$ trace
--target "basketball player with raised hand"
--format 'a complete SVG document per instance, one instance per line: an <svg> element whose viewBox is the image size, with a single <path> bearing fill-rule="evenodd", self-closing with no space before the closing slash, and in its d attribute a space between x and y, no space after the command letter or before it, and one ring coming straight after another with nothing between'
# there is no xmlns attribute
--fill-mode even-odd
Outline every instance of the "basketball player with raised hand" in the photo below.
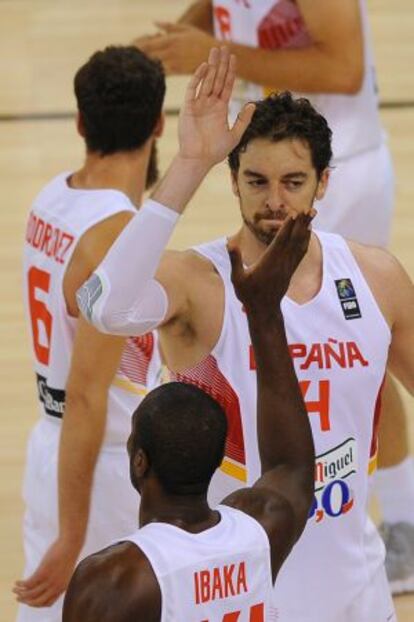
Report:
<svg viewBox="0 0 414 622"><path fill-rule="evenodd" d="M246 620L262 622L272 619L272 586L283 562L305 526L313 496L314 453L311 429L288 349L280 303L295 269L305 253L310 237L310 216L302 214L295 219L288 219L273 242L254 267L245 270L236 247L231 250L232 280L236 294L245 311L257 364L258 401L257 410L258 439L262 473L253 487L238 489L213 510L207 504L207 489L212 476L223 459L227 425L225 413L217 402L198 388L188 384L170 383L152 391L135 411L129 444L131 481L140 493L140 529L121 542L81 562L69 586L64 605L63 622L148 622L194 620Z"/></svg>
<svg viewBox="0 0 414 622"><path fill-rule="evenodd" d="M159 23L159 35L137 39L136 44L152 57L161 60L168 75L191 73L211 46L224 40L238 59L237 81L231 106L233 116L246 101L261 99L269 91L288 89L297 93L305 93L312 103L326 118L333 132L333 171L325 197L319 203L315 226L357 241L384 247L389 243L394 197L394 183L391 159L379 115L375 68L369 30L367 1L362 0L196 0L176 23ZM378 494L385 528L383 532L387 548L386 566L393 593L414 590L414 463L410 455L406 419L403 403L389 375L382 394L382 409L377 473L374 482L374 490Z"/></svg>
<svg viewBox="0 0 414 622"><path fill-rule="evenodd" d="M79 112L78 129L86 145L86 160L78 171L59 174L38 195L29 214L24 252L25 301L33 343L33 355L38 391L40 416L29 441L24 490L26 509L24 524L25 578L17 582L14 590L20 603L18 622L57 622L61 621L62 597L78 559L101 548L122 533L126 535L136 526L136 495L128 483L128 458L124 447L129 433L131 415L149 386L155 385L160 366L154 334L127 340L100 334L79 316L74 293L100 262L115 238L140 206L145 188L156 179L155 141L162 131L162 105L166 87L161 65L132 47L111 47L93 55L77 72L74 83Z"/></svg>
<svg viewBox="0 0 414 622"><path fill-rule="evenodd" d="M290 350L310 417L316 452L314 501L305 532L282 569L275 588L275 599L282 618L312 622L374 622L392 620L395 615L384 569L384 549L380 538L367 513L368 473L376 452L379 400L387 361L408 390L414 392L414 287L398 261L383 250L346 241L338 235L313 231L307 252L293 276L282 306ZM209 499L215 504L242 484L252 485L260 473L256 428L256 363L250 340L246 316L233 291L226 238L207 243L185 252L164 252L166 240L184 206L161 186L153 196L173 209L141 210L123 231L91 279L81 289L77 298L82 312L98 329L116 334L138 334L158 325L164 358L176 379L194 383L210 393L225 408L230 424L224 460L212 480ZM329 168L332 155L330 130L324 118L304 99L295 100L288 92L258 102L249 126L229 157L233 190L240 203L242 225L230 239L238 244L246 267L257 262L291 213L307 213L324 194L329 181ZM206 141L206 147L191 151L195 144L183 130L186 108L180 120L180 141L186 157L177 160L200 176L210 154L209 132L197 135ZM178 185L191 183L191 175L186 175ZM121 268L128 263L128 274Z"/></svg>

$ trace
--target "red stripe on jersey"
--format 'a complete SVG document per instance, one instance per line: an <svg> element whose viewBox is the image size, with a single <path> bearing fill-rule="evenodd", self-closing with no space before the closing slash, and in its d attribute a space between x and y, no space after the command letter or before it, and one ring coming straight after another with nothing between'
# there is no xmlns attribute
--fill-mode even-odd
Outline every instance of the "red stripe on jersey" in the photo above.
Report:
<svg viewBox="0 0 414 622"><path fill-rule="evenodd" d="M226 457L236 461L242 465L246 465L245 454L245 449L240 407L238 396L218 367L217 362L213 355L210 355L193 368L183 373L172 373L172 378L178 381L193 384L203 390L217 401L226 413L228 425L228 432L225 453Z"/></svg>
<svg viewBox="0 0 414 622"><path fill-rule="evenodd" d="M138 337L132 337L127 340L122 356L119 371L131 381L138 384L146 385L149 366L154 350L154 337L152 333L148 333Z"/></svg>
<svg viewBox="0 0 414 622"><path fill-rule="evenodd" d="M259 47L263 49L271 49L299 47L303 47L311 44L311 39L306 29L306 25L298 8L288 0L281 0L263 18L258 27L258 37Z"/></svg>

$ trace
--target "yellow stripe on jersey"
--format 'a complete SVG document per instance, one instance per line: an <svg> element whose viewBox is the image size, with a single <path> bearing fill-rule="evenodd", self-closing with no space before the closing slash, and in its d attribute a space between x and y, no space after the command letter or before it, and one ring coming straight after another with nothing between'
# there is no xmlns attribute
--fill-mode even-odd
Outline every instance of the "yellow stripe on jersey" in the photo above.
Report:
<svg viewBox="0 0 414 622"><path fill-rule="evenodd" d="M225 474L245 483L247 483L247 471L245 467L232 461L228 458L224 458L223 462L221 463L220 468Z"/></svg>
<svg viewBox="0 0 414 622"><path fill-rule="evenodd" d="M368 474L371 475L377 470L378 454L376 453L375 455L371 457L369 462L368 469Z"/></svg>
<svg viewBox="0 0 414 622"><path fill-rule="evenodd" d="M122 378L118 376L113 379L112 385L122 389L126 391L137 395L144 396L148 393L148 390L143 386L135 383L126 378Z"/></svg>
<svg viewBox="0 0 414 622"><path fill-rule="evenodd" d="M275 94L279 94L281 92L280 90L273 87L273 88L268 86L263 88L263 94L264 98L266 98L272 94L277 93Z"/></svg>

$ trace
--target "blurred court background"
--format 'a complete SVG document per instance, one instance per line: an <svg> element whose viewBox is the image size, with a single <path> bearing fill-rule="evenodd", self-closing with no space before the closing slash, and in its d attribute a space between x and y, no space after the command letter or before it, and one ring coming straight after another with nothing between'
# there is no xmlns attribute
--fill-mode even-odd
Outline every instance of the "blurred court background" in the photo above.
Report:
<svg viewBox="0 0 414 622"><path fill-rule="evenodd" d="M0 0L0 290L1 294L0 317L1 362L0 379L0 622L8 622L14 619L16 608L10 590L15 578L20 577L22 569L21 528L22 505L20 493L27 435L36 418L35 384L29 357L29 343L21 305L21 250L25 217L31 201L42 186L54 175L65 170L72 170L80 164L83 154L82 142L77 137L73 120L75 104L72 94L72 75L92 52L110 43L126 44L136 36L153 30L153 20L174 20L188 4L186 0ZM383 122L388 132L397 175L397 198L391 248L413 276L414 270L414 7L412 0L368 0L373 37L376 54ZM195 197L174 238L172 246L181 248L234 230L239 222L237 205L230 192L226 166L222 165L213 171ZM168 81L166 131L160 142L161 164L163 170L174 152L176 141L176 115L186 78L175 78ZM412 622L414 618L414 595L396 599L400 622ZM414 418L414 403L405 395L410 412ZM414 448L414 426L411 422L411 439Z"/></svg>

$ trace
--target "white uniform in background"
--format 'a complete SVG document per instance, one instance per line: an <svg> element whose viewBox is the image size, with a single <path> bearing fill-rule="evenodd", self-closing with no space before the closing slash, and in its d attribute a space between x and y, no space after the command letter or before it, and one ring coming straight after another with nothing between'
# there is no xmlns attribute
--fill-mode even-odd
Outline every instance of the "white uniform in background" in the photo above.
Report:
<svg viewBox="0 0 414 622"><path fill-rule="evenodd" d="M346 242L339 235L317 232L323 254L323 277L320 290L312 300L301 306L285 296L282 306L289 346L310 418L316 450L315 481L315 499L306 529L282 568L275 585L275 605L281 622L391 622L394 611L383 567L384 549L382 541L367 514L368 474L375 464L376 450L376 427L382 386L390 341L390 330ZM219 340L209 356L194 368L174 375L175 379L196 384L219 401L227 413L229 430L224 462L214 477L210 489L210 501L214 504L243 484L252 485L260 475L256 422L256 401L257 397L255 364L246 317L234 291L225 238L196 247L196 251L213 264L225 285L225 303L223 325ZM374 616L370 607L375 602Z"/></svg>
<svg viewBox="0 0 414 622"><path fill-rule="evenodd" d="M272 593L272 579L269 542L266 533L258 522L243 512L226 506L217 506L222 518L217 525L199 533L193 534L167 523L150 523L126 539L137 545L144 553L151 565L159 584L162 600L161 622L222 622L238 620L238 622L272 622L276 619L271 605Z"/></svg>
<svg viewBox="0 0 414 622"><path fill-rule="evenodd" d="M345 237L369 244L386 246L389 242L394 196L394 182L392 164L384 133L380 123L374 63L370 42L367 9L365 0L360 0L360 4L364 41L364 79L360 91L355 95L300 93L295 95L307 97L319 112L326 118L333 133L333 168L327 192L322 201L317 202L318 215L314 223L319 229L339 233ZM290 0L213 0L215 34L219 38L254 47L273 49L305 47L312 42L298 7ZM246 102L261 99L274 90L271 84L266 88L239 79L232 104L232 113L234 117Z"/></svg>
<svg viewBox="0 0 414 622"><path fill-rule="evenodd" d="M35 199L28 219L24 252L24 299L32 337L34 365L38 390L40 418L30 436L23 493L26 506L24 522L25 577L29 576L36 568L46 551L58 534L57 466L60 431L65 402L65 387L69 371L77 319L68 316L63 291L63 277L80 237L93 226L116 213L126 211L135 212L135 208L124 194L115 190L81 190L69 188L66 181L70 173L64 173L53 179ZM95 470L88 531L81 558L101 549L115 539L132 532L137 526L138 497L130 483L126 441L129 435L131 416L149 387L156 384L160 366L155 334L150 333L141 337L128 339L117 374L109 391L106 432ZM18 622L57 622L61 620L62 597L50 608L37 609L21 605L19 611Z"/></svg>

